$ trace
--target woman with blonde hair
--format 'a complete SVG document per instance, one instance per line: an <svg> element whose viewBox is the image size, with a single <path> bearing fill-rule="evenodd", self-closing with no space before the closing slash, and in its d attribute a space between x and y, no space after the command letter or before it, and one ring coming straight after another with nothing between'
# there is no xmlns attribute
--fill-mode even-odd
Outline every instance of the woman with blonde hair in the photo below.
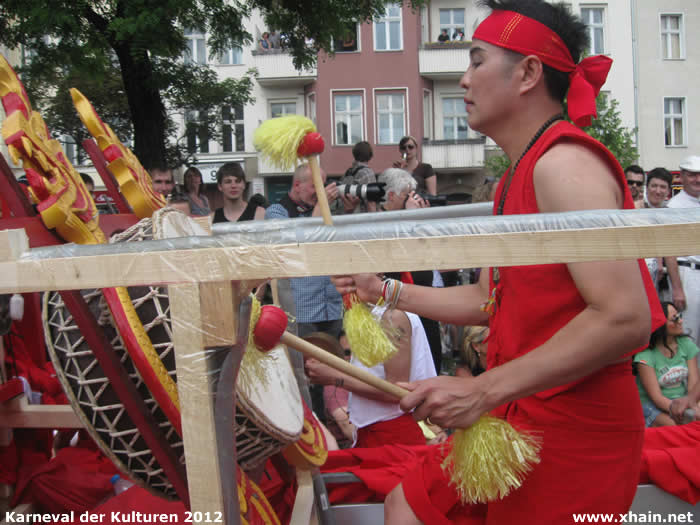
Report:
<svg viewBox="0 0 700 525"><path fill-rule="evenodd" d="M462 363L466 366L457 368L457 375L467 375L477 376L486 370L487 366L486 360L488 343L486 341L489 334L489 328L486 326L467 326L465 329L461 350Z"/></svg>

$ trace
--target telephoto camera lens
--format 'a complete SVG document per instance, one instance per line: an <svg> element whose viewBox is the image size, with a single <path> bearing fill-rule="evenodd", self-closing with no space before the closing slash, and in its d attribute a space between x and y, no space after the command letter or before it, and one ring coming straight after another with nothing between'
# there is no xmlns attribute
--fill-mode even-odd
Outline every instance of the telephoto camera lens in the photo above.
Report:
<svg viewBox="0 0 700 525"><path fill-rule="evenodd" d="M359 184L344 184L338 185L338 190L340 194L355 196L365 201L377 202L381 202L385 194L385 190L384 189L385 183L381 182L382 183L372 183L357 185Z"/></svg>

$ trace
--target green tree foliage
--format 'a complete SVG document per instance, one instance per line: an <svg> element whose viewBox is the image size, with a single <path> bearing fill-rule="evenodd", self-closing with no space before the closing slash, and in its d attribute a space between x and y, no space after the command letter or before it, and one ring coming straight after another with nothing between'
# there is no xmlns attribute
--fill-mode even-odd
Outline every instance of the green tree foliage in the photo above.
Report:
<svg viewBox="0 0 700 525"><path fill-rule="evenodd" d="M606 146L618 160L623 168L638 161L638 151L635 145L635 135L636 129L631 130L623 126L619 110L619 102L600 93L596 100L598 118L594 119L590 127L585 128L586 132Z"/></svg>
<svg viewBox="0 0 700 525"><path fill-rule="evenodd" d="M131 130L120 126L130 121L133 132L133 150L147 168L163 164L180 155L176 150L168 153L166 137L173 132L172 107L179 111L192 110L207 116L196 124L209 127L210 136L215 136L221 106L249 102L252 85L251 71L243 80L220 82L207 67L183 64L181 59L187 47L184 27L208 34L209 54L218 54L233 46L250 44L254 38L244 26L253 9L260 9L268 27L274 27L283 34L297 67L313 65L320 50L331 50L334 37L346 30L348 23L365 21L384 13L384 0L249 0L99 0L1 0L0 5L0 43L12 48L20 45L32 50L32 57L22 74L40 110L48 109L48 121L56 131L64 132L71 128L66 120L60 124L52 119L67 115L67 106L51 98L71 82L89 98L107 123L127 134ZM411 0L415 8L425 0Z"/></svg>
<svg viewBox="0 0 700 525"><path fill-rule="evenodd" d="M592 120L592 125L583 130L606 146L618 160L623 168L637 162L638 156L638 151L635 145L634 135L636 130L631 130L623 126L618 108L620 103L614 99L610 99L603 94L599 94L596 100L598 118ZM501 177L511 162L505 154L492 155L486 159L484 167L490 176ZM567 115L567 109L565 104L563 113Z"/></svg>

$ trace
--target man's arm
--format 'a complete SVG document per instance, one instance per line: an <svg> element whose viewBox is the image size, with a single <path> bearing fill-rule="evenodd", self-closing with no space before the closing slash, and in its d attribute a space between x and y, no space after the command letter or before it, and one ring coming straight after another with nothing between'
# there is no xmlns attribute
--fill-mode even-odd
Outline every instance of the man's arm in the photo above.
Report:
<svg viewBox="0 0 700 525"><path fill-rule="evenodd" d="M479 283L472 285L466 285L443 288L436 288L404 284L396 308L445 323L463 325L482 325L488 323L488 315L480 308L488 299L489 271L485 267L481 273ZM352 276L336 276L331 279L340 294L357 292L362 301L376 303L381 295L382 281L374 274L360 274Z"/></svg>
<svg viewBox="0 0 700 525"><path fill-rule="evenodd" d="M663 259L665 262L672 289L672 300L677 309L682 312L686 307L686 299L679 273L678 263L676 257L664 257Z"/></svg>
<svg viewBox="0 0 700 525"><path fill-rule="evenodd" d="M618 360L623 355L646 343L650 333L650 312L638 262L632 260L567 264L572 278L586 305L584 309L544 344L523 356L489 370L475 378L445 378L445 388L440 387L441 378L409 385L415 392L403 399L401 405L404 411L420 405L413 416L419 419L427 417L441 426L462 428L471 425L482 414L504 403L574 381ZM534 183L538 207L542 213L591 209L622 208L622 190L605 162L586 148L572 144L562 144L552 148L537 163L534 173Z"/></svg>

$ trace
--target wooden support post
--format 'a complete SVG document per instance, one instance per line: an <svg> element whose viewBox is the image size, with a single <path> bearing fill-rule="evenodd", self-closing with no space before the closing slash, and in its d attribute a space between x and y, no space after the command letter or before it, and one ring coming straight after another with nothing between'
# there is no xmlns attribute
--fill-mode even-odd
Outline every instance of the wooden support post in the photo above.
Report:
<svg viewBox="0 0 700 525"><path fill-rule="evenodd" d="M220 365L221 347L230 346L237 341L238 297L234 293L231 281L207 284L185 284L169 286L169 294L174 348L176 359L178 388L182 421L182 431L190 499L190 510L197 516L211 516L220 511L227 525L239 524L238 510L233 516L232 508L238 509L237 490L225 493L223 480L233 477L235 488L235 472L222 472L222 465L228 464L221 456L235 454L235 450L220 450L217 439L215 413L215 385Z"/></svg>

